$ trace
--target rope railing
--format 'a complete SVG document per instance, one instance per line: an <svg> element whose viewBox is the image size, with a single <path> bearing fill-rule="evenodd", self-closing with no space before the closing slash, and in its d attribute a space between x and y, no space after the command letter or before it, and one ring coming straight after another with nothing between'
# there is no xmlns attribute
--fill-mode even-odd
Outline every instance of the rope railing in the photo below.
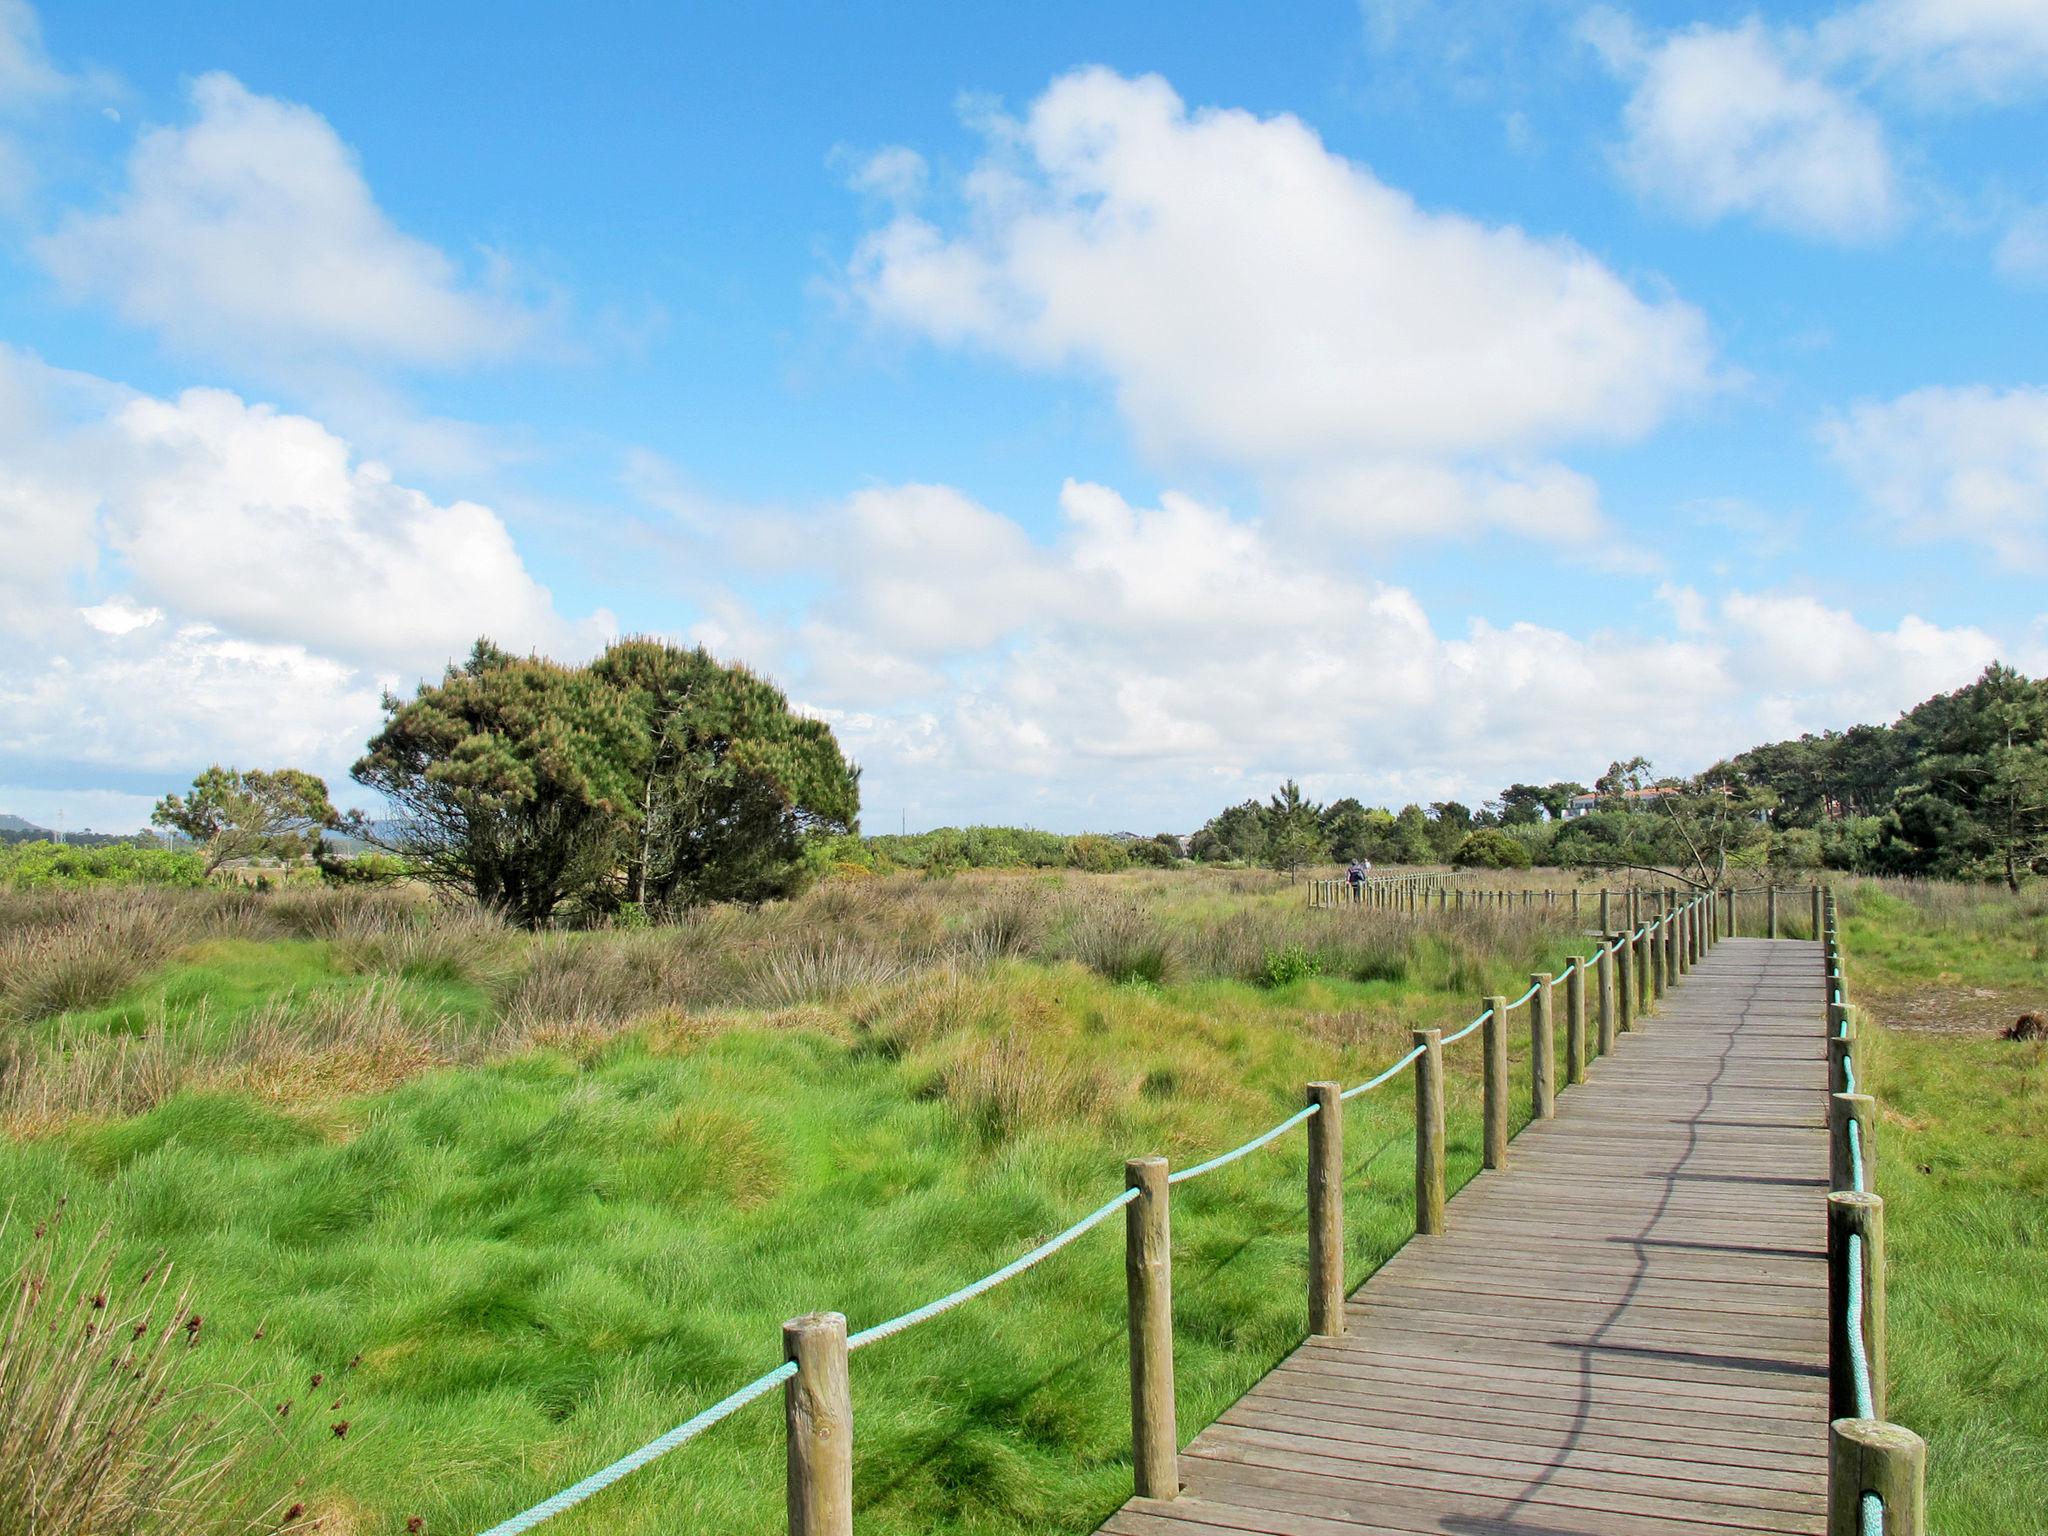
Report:
<svg viewBox="0 0 2048 1536"><path fill-rule="evenodd" d="M1875 1104L1860 1088L1856 1064L1857 1031L1848 1006L1834 896L1829 890L1815 901L1816 932L1821 942L1831 1081L1829 1106L1831 1186L1828 1203L1830 1290L1839 1310L1831 1321L1830 1382L1829 1536L1884 1536L1924 1536L1924 1440L1885 1418L1884 1201L1876 1194Z"/></svg>
<svg viewBox="0 0 2048 1536"><path fill-rule="evenodd" d="M1123 1211L1133 1252L1132 1318L1134 1372L1165 1372L1164 1394L1133 1379L1134 1474L1140 1490L1171 1498L1174 1433L1141 1421L1144 1402L1163 1401L1171 1419L1171 1307L1164 1295L1142 1303L1137 1274L1163 1286L1166 1267L1138 1264L1139 1246L1164 1239L1167 1190L1228 1166L1310 1122L1311 1329L1322 1333L1342 1331L1341 1116L1334 1113L1342 1104L1382 1086L1411 1067L1417 1068L1417 1232L1423 1234L1443 1230L1444 1134L1441 1047L1462 1040L1492 1022L1485 1079L1488 1167L1504 1167L1504 1155L1495 1157L1495 1124L1505 1145L1504 1017L1544 993L1544 1003L1532 1014L1539 1037L1537 1072L1551 1073L1549 1034L1555 1021L1546 991L1598 962L1602 968L1600 1038L1603 1052L1612 1046L1616 1018L1612 960L1630 946L1704 910L1697 897L1596 946L1593 958L1574 956L1554 978L1537 977L1513 1004L1490 997L1478 1017L1449 1035L1416 1029L1413 1048L1358 1085L1310 1084L1310 1103L1259 1134L1201 1163L1168 1173L1163 1159L1138 1159L1126 1164L1127 1189L1009 1263L943 1296L851 1335L838 1314L817 1314L785 1324L785 1348L792 1358L597 1472L483 1533L487 1536L519 1536L683 1445L785 1382L810 1380L807 1349L822 1348L821 1360L842 1362L820 1371L821 1390L845 1393L844 1356L920 1325L991 1291L1040 1264ZM1585 986L1571 990L1573 1051L1583 1050ZM842 1471L848 1486L804 1495L845 1500L850 1523L850 1461ZM801 1422L831 1416L832 1404L809 1403ZM1715 935L1697 923L1691 933L1701 953ZM793 1410L789 1433L805 1432ZM1329 1233L1336 1232L1338 1253L1331 1257ZM1164 1358L1158 1358L1157 1337L1167 1339ZM792 1477L802 1459L791 1449ZM1574 1055L1572 1082L1583 1065Z"/></svg>

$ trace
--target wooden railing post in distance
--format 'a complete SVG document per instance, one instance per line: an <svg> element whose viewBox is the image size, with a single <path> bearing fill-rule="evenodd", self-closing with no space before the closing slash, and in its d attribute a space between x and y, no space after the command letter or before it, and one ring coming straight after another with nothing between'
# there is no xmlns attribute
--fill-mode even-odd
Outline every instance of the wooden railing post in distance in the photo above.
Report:
<svg viewBox="0 0 2048 1536"><path fill-rule="evenodd" d="M1811 888L1811 913L1812 935L1817 941L1823 937L1823 915L1822 888L1816 881Z"/></svg>
<svg viewBox="0 0 2048 1536"><path fill-rule="evenodd" d="M1566 1045L1565 1080L1568 1085L1582 1084L1585 1080L1587 1061L1586 957L1573 956L1566 980Z"/></svg>
<svg viewBox="0 0 2048 1536"><path fill-rule="evenodd" d="M847 1347L847 1323L842 1313L813 1313L787 1321L783 1327L784 1358L797 1364L797 1373L785 1383L787 1515L790 1536L852 1536L852 1416Z"/></svg>
<svg viewBox="0 0 2048 1536"><path fill-rule="evenodd" d="M1617 1029L1615 973L1615 955L1610 946L1616 937L1603 931L1598 959L1597 1004L1598 1052L1603 1058L1613 1051Z"/></svg>
<svg viewBox="0 0 2048 1536"><path fill-rule="evenodd" d="M1682 920L1677 890L1674 886L1667 891L1665 911L1668 917L1662 932L1664 944L1664 984L1667 991L1676 984L1682 971L1682 949L1679 937Z"/></svg>
<svg viewBox="0 0 2048 1536"><path fill-rule="evenodd" d="M1413 1044L1424 1049L1416 1064L1416 1230L1419 1236L1441 1233L1445 1228L1445 1106L1440 1029L1412 1030Z"/></svg>
<svg viewBox="0 0 2048 1536"><path fill-rule="evenodd" d="M1766 901L1767 913L1767 937L1774 940L1779 938L1778 901L1778 890L1774 883L1767 887Z"/></svg>
<svg viewBox="0 0 2048 1536"><path fill-rule="evenodd" d="M1171 1287L1171 1248L1168 1167L1166 1158L1155 1156L1126 1161L1126 1186L1140 1193L1126 1208L1126 1263L1131 1391L1134 1487L1137 1496L1171 1501L1178 1493Z"/></svg>
<svg viewBox="0 0 2048 1536"><path fill-rule="evenodd" d="M1830 1419L1862 1417L1856 1398L1856 1380L1848 1333L1849 1236L1860 1236L1863 1345L1869 1369L1871 1404L1869 1417L1883 1419L1886 1413L1886 1317L1883 1200L1874 1194L1835 1190L1828 1195Z"/></svg>
<svg viewBox="0 0 2048 1536"><path fill-rule="evenodd" d="M1830 1424L1827 1536L1862 1536L1861 1499L1865 1492L1876 1493L1884 1506L1884 1536L1926 1536L1925 1485L1926 1444L1920 1436L1902 1426L1873 1419L1841 1418Z"/></svg>
<svg viewBox="0 0 2048 1536"><path fill-rule="evenodd" d="M1600 901L1599 924L1600 929L1603 934L1610 934L1612 927L1610 912L1610 892L1603 886L1599 893Z"/></svg>
<svg viewBox="0 0 2048 1536"><path fill-rule="evenodd" d="M1877 1183L1876 1105L1873 1096L1836 1090L1829 1097L1830 1158L1830 1182L1832 1190L1855 1190L1874 1191ZM1849 1137L1851 1122L1856 1126L1862 1177L1859 1185Z"/></svg>
<svg viewBox="0 0 2048 1536"><path fill-rule="evenodd" d="M1636 974L1637 992L1635 1018L1637 1023L1650 1012L1654 999L1651 972L1651 936L1646 927L1631 941L1634 951L1633 964Z"/></svg>
<svg viewBox="0 0 2048 1536"><path fill-rule="evenodd" d="M1483 1103L1483 1166L1489 1169L1506 1169L1508 1162L1509 1137L1507 1021L1505 996L1489 996L1483 999L1484 1021L1482 1029Z"/></svg>
<svg viewBox="0 0 2048 1536"><path fill-rule="evenodd" d="M1554 1118L1556 1111L1556 1092L1555 1035L1552 1002L1552 973L1532 973L1530 980L1534 990L1529 1000L1532 1053L1532 1119Z"/></svg>
<svg viewBox="0 0 2048 1536"><path fill-rule="evenodd" d="M1337 1336L1345 1332L1342 1116L1341 1084L1318 1080L1307 1085L1307 1102L1319 1111L1308 1121L1308 1202L1309 1332L1321 1336Z"/></svg>
<svg viewBox="0 0 2048 1536"><path fill-rule="evenodd" d="M1635 941L1625 934L1617 933L1614 937L1618 946L1615 952L1618 992L1617 1029L1624 1032L1634 1027L1638 1011Z"/></svg>

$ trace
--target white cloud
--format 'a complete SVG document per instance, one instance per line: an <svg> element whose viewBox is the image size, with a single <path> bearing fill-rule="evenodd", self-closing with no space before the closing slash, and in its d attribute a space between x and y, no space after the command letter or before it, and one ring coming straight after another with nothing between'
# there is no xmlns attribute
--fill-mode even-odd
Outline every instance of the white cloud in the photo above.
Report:
<svg viewBox="0 0 2048 1536"><path fill-rule="evenodd" d="M72 83L66 75L52 65L43 46L39 20L27 0L0 0L0 111L15 112L66 92Z"/></svg>
<svg viewBox="0 0 2048 1536"><path fill-rule="evenodd" d="M2008 277L2025 282L2048 283L2048 207L2035 207L2015 219L1996 247L1994 259L1999 270Z"/></svg>
<svg viewBox="0 0 2048 1536"><path fill-rule="evenodd" d="M1636 437L1709 382L1710 350L1701 316L1670 297L1642 293L1574 244L1427 208L1329 149L1296 117L1186 108L1165 81L1089 68L1057 79L1020 121L986 120L987 152L956 189L966 208L954 229L904 210L861 241L849 265L851 288L873 316L946 345L987 349L1029 367L1105 375L1129 421L1149 447L1244 463L1268 474L1335 474L1381 463L1510 452L1576 439Z"/></svg>
<svg viewBox="0 0 2048 1536"><path fill-rule="evenodd" d="M107 212L71 214L35 247L46 266L72 293L108 298L124 318L198 351L272 358L341 353L360 359L439 365L507 353L531 341L538 323L534 313L503 292L466 281L446 253L398 229L377 204L350 149L323 118L306 107L252 93L229 75L212 72L191 87L196 119L187 126L156 128L140 136L129 164L127 187Z"/></svg>
<svg viewBox="0 0 2048 1536"><path fill-rule="evenodd" d="M1908 537L1978 542L2000 560L2036 569L2048 564L2048 389L2018 388L2004 391L1979 387L1927 387L1888 401L1859 403L1824 427L1824 439L1836 460L1880 512Z"/></svg>
<svg viewBox="0 0 2048 1536"><path fill-rule="evenodd" d="M1868 0L1824 21L1817 30L1824 43L1839 56L1868 63L1918 96L1934 102L2006 102L2048 84L2048 9L2037 0Z"/></svg>
<svg viewBox="0 0 2048 1536"><path fill-rule="evenodd" d="M1625 114L1621 166L1640 191L1703 223L1741 213L1768 225L1809 237L1854 241L1879 236L1895 226L1901 211L1897 178L1882 127L1876 116L1822 78L1806 55L1804 34L1769 30L1754 16L1728 29L1701 24L1653 43L1642 42L1631 25L1610 13L1597 13L1587 32L1615 71L1634 85Z"/></svg>
<svg viewBox="0 0 2048 1536"><path fill-rule="evenodd" d="M1677 637L1477 622L1456 633L1441 631L1412 592L1330 563L1325 545L1307 546L1188 496L1170 493L1144 507L1103 486L1071 481L1061 490L1059 528L1045 540L948 487L872 488L841 512L803 524L805 540L830 581L805 597L749 608L742 625L864 762L876 816L893 824L899 803L921 821L1032 814L1066 826L1129 817L1136 806L1179 826L1290 774L1313 776L1319 793L1470 798L1532 774L1581 777L1640 750L1672 770L1691 768L1774 735L1880 718L1971 677L1997 649L1977 628L1945 629L1910 616L1880 628L1794 592L1713 596L1666 584ZM907 618L891 610L918 597L897 582L915 537L929 537L936 554L923 612ZM995 559L1012 580L1008 593L952 587L956 572Z"/></svg>
<svg viewBox="0 0 2048 1536"><path fill-rule="evenodd" d="M207 389L163 400L49 368L0 348L0 597L0 777L60 764L74 773L193 769L209 761L291 762L333 775L346 767L376 722L379 691L436 673L483 632L509 647L576 656L593 650L612 628L608 614L567 621L525 567L503 521L478 503L441 504L351 457L347 444L315 422Z"/></svg>

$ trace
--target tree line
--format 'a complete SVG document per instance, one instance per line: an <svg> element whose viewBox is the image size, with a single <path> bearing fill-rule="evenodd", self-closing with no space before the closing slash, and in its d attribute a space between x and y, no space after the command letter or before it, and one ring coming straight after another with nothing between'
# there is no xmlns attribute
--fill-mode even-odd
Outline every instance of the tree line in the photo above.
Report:
<svg viewBox="0 0 2048 1536"><path fill-rule="evenodd" d="M1736 870L1836 870L2006 882L2014 890L2027 875L2048 872L2048 684L1996 663L1967 687L1923 701L1890 725L1862 725L1754 747L1690 777L1659 776L1644 756L1611 763L1590 788L1575 782L1512 785L1476 810L1452 799L1387 811L1347 796L1318 806L1290 779L1269 801L1248 800L1214 815L1190 840L1196 858L1270 864L1279 868L1360 859L1392 864L1641 869L1713 884ZM1575 798L1595 796L1583 814L1570 814Z"/></svg>

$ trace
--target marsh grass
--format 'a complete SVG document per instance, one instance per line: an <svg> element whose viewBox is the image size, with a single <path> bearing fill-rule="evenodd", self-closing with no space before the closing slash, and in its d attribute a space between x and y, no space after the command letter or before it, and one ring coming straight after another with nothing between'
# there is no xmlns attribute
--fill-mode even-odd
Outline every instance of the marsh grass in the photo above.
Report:
<svg viewBox="0 0 2048 1536"><path fill-rule="evenodd" d="M23 1536L184 1536L301 1529L298 1520L284 1518L285 1500L257 1492L265 1474L275 1477L278 1461L260 1409L238 1392L208 1379L204 1322L187 1293L172 1291L169 1266L159 1261L126 1286L102 1239L67 1252L61 1211L33 1228L0 1315L0 1529ZM0 1238L13 1217L0 1217Z"/></svg>
<svg viewBox="0 0 2048 1536"><path fill-rule="evenodd" d="M207 1297L222 1349L209 1371L300 1407L306 1515L347 1536L479 1530L658 1433L776 1362L781 1320L823 1306L875 1323L987 1273L1116 1191L1124 1157L1157 1150L1184 1164L1229 1147L1295 1109L1308 1079L1359 1079L1405 1048L1410 1026L1464 1023L1479 999L1580 946L1554 916L1503 911L1450 918L1307 912L1300 892L1259 871L975 876L834 883L781 907L703 912L678 928L503 936L484 925L436 947L412 932L420 910L382 893L185 894L159 965L108 1001L10 1030L1 1093L0 1183L38 1201L71 1192L126 1264L166 1246ZM1128 1487L1120 1245L1105 1231L971 1306L858 1357L856 1484L862 1530L895 1536L1091 1529ZM1304 1145L1285 1139L1176 1193L1176 1303L1183 1425L1207 1423L1300 1339ZM563 1536L757 1533L778 1523L782 1446L770 1404L549 1527ZM1411 1093L1397 1083L1346 1108L1351 1280L1386 1258L1410 1231ZM1478 1167L1477 1052L1449 1061L1453 1183ZM1293 944L1318 958L1318 973L1267 977L1267 951Z"/></svg>

